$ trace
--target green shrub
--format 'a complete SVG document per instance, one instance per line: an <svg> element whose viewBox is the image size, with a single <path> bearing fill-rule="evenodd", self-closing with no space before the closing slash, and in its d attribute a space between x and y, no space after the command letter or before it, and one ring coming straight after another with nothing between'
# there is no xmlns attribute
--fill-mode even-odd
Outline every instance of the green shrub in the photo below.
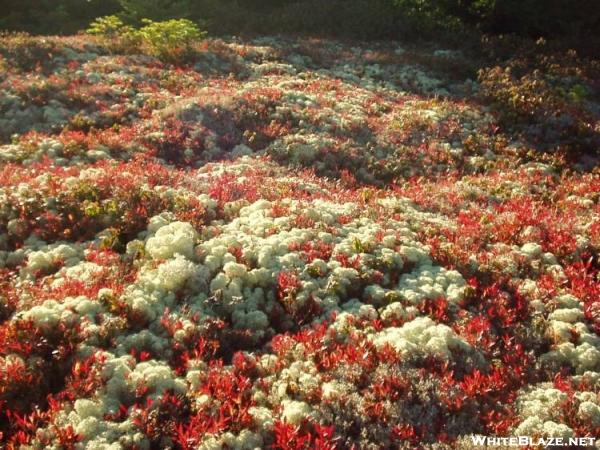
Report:
<svg viewBox="0 0 600 450"><path fill-rule="evenodd" d="M136 50L141 42L141 38L133 27L125 24L119 17L113 15L96 18L90 25L86 31L88 34L100 36L106 39L105 45L114 52L130 53Z"/></svg>
<svg viewBox="0 0 600 450"><path fill-rule="evenodd" d="M141 22L145 24L138 32L149 53L164 60L172 62L179 62L185 60L191 53L193 44L204 38L205 33L201 31L195 23L187 19L174 19L158 22L143 18Z"/></svg>
<svg viewBox="0 0 600 450"><path fill-rule="evenodd" d="M114 15L97 18L92 22L87 30L87 34L100 35L108 37L117 37L132 31L131 27L126 26L120 18Z"/></svg>
<svg viewBox="0 0 600 450"><path fill-rule="evenodd" d="M160 22L156 22L149 19L142 19L143 26L139 29L124 24L122 20L116 16L105 16L93 21L87 31L89 34L98 35L108 38L107 43L111 48L130 51L137 50L140 44L144 51L167 62L178 63L183 62L190 57L193 51L193 44L201 40L205 35L194 22L187 19L173 19Z"/></svg>

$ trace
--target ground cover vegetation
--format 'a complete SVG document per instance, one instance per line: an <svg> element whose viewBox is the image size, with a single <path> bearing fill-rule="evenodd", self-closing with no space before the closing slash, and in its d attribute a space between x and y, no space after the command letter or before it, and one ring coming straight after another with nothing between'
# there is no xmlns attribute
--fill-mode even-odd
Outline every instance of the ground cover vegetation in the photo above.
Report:
<svg viewBox="0 0 600 450"><path fill-rule="evenodd" d="M416 449L470 449L472 436L598 437L600 428L600 63L588 45L570 47L574 24L595 19L576 10L568 20L551 18L560 1L547 6L547 21L509 25L524 36L480 34L477 46L453 44L453 40L355 40L300 36L214 36L214 15L199 23L194 6L220 8L221 4L128 0L92 15L99 3L65 2L51 12L84 21L86 32L69 36L35 36L20 32L0 36L0 446L9 449ZM451 18L471 33L508 30L499 17L537 8L539 2L452 2L394 3L368 2L382 20L399 20L385 8L401 11L404 22ZM301 11L308 2L240 2L236 5L256 11ZM37 26L20 1L1 24ZM360 13L367 3L349 2Z"/></svg>

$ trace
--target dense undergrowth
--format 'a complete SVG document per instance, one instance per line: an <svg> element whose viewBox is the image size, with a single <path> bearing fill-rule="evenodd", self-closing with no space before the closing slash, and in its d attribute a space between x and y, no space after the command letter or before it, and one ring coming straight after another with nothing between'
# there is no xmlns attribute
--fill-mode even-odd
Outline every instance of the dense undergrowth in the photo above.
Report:
<svg viewBox="0 0 600 450"><path fill-rule="evenodd" d="M533 38L546 37L561 41L568 39L582 49L597 50L600 27L600 12L596 0L578 0L575 4L570 0L300 0L5 0L4 7L0 12L0 29L29 32L39 34L72 34L85 28L94 18L115 13L130 24L135 25L145 18L157 21L185 18L206 26L213 35L267 35L296 33L313 36L359 39L387 39L418 40L424 38L436 38L461 44L482 32L494 35L511 34Z"/></svg>
<svg viewBox="0 0 600 450"><path fill-rule="evenodd" d="M151 48L97 37L35 37L5 34L0 41L0 400L0 443L7 448L147 449L272 448L286 449L471 448L470 435L600 436L600 175L598 168L600 122L598 61L547 44L497 39L478 52L396 42L360 44L308 38L207 39L188 48L176 67L162 53L141 54Z"/></svg>

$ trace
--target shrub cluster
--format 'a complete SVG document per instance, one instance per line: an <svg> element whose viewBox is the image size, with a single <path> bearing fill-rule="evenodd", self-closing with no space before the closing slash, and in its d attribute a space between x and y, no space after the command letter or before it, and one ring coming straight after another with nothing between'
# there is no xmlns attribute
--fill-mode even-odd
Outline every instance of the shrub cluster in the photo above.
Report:
<svg viewBox="0 0 600 450"><path fill-rule="evenodd" d="M562 151L572 155L582 152L594 152L600 144L595 104L598 99L598 93L594 86L594 82L600 74L600 66L596 60L582 58L574 50L548 53L545 42L541 40L528 51L520 51L502 64L479 70L480 94L498 114L501 124L518 133L533 146L543 150Z"/></svg>
<svg viewBox="0 0 600 450"><path fill-rule="evenodd" d="M102 36L109 39L112 47L118 50L125 50L143 45L148 53L168 62L181 62L186 60L193 51L193 44L203 38L204 34L195 23L187 19L173 19L156 22L150 19L141 19L143 26L138 29L125 24L116 16L105 16L94 20L88 29L88 33Z"/></svg>

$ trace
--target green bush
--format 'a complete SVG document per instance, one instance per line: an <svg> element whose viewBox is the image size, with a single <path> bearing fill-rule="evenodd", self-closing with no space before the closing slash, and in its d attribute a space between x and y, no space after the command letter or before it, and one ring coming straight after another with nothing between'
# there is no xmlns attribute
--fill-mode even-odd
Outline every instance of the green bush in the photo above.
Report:
<svg viewBox="0 0 600 450"><path fill-rule="evenodd" d="M172 62L179 62L185 60L191 53L193 44L204 38L205 33L201 31L195 23L187 19L173 19L161 22L157 22L147 19L141 19L145 25L137 32L149 53L164 60Z"/></svg>
<svg viewBox="0 0 600 450"><path fill-rule="evenodd" d="M99 17L91 23L87 31L90 34L102 36L108 38L107 43L111 48L126 51L138 50L138 46L142 45L142 50L167 62L178 63L183 62L189 58L193 52L193 44L204 38L205 32L201 31L195 23L187 19L174 19L158 22L147 19L141 19L143 26L139 29L124 24L122 20L116 16Z"/></svg>
<svg viewBox="0 0 600 450"><path fill-rule="evenodd" d="M113 15L96 18L90 25L86 31L88 34L95 35L105 38L105 44L107 48L116 53L131 53L138 50L141 40L137 30L130 26L125 24L119 17Z"/></svg>
<svg viewBox="0 0 600 450"><path fill-rule="evenodd" d="M87 30L88 34L105 36L106 37L118 37L128 33L132 32L132 28L125 25L119 17L112 15L97 18L92 22Z"/></svg>

